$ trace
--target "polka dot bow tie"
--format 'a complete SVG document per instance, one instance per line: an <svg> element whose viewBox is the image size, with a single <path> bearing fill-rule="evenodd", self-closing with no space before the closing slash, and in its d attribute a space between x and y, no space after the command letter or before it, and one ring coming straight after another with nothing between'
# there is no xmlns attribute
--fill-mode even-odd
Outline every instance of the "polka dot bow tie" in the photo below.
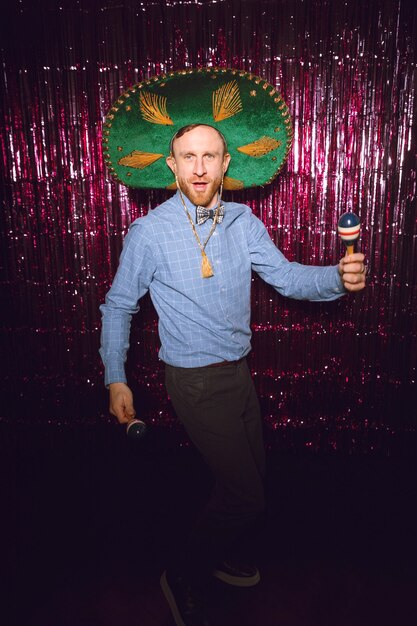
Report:
<svg viewBox="0 0 417 626"><path fill-rule="evenodd" d="M204 207L198 206L196 208L196 222L199 226L204 223L209 219L214 219L216 213L216 209L208 209ZM217 222L220 223L222 222L224 214L224 207L222 204L219 208Z"/></svg>

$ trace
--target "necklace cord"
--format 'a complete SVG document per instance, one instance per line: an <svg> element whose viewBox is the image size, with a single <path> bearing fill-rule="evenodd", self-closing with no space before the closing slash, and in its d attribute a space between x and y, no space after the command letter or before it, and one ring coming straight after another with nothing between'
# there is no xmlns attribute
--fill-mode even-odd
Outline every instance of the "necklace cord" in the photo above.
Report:
<svg viewBox="0 0 417 626"><path fill-rule="evenodd" d="M207 278L213 276L214 272L205 250L207 244L215 230L218 222L219 211L221 202L221 196L223 188L223 176L218 194L218 201L211 228L207 237L203 244L202 244L193 220L186 206L177 176L176 178L176 182L182 204L190 224L198 245L201 251L202 257L201 273L203 278Z"/></svg>

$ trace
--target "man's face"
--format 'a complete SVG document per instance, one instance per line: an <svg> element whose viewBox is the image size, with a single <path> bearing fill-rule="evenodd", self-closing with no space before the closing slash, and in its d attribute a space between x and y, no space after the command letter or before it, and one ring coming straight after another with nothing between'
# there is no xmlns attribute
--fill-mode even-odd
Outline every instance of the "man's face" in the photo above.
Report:
<svg viewBox="0 0 417 626"><path fill-rule="evenodd" d="M217 194L223 176L227 169L230 159L230 154L224 154L223 141L215 129L205 126L198 126L175 139L173 145L173 156L167 158L167 164L177 177L180 188L193 204L211 208L215 207L217 200Z"/></svg>

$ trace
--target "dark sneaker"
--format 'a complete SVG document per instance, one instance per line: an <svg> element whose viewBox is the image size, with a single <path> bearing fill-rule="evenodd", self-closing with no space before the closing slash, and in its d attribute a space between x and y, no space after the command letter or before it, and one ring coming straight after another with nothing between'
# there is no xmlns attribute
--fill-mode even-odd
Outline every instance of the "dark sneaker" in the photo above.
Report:
<svg viewBox="0 0 417 626"><path fill-rule="evenodd" d="M172 613L176 626L210 626L205 610L202 591L193 586L181 576L175 575L168 571L164 571L160 580L161 587Z"/></svg>
<svg viewBox="0 0 417 626"><path fill-rule="evenodd" d="M225 560L213 571L213 575L224 582L231 585L241 587L248 587L255 586L260 580L260 575L258 569L254 566L245 564L235 563L231 561Z"/></svg>

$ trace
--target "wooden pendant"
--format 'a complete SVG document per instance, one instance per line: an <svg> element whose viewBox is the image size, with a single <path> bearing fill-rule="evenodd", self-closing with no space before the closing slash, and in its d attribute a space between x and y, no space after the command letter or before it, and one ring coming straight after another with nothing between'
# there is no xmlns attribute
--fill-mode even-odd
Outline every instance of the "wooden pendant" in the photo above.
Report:
<svg viewBox="0 0 417 626"><path fill-rule="evenodd" d="M204 250L202 252L202 263L201 270L203 279L204 278L212 277L214 274L212 267L208 258Z"/></svg>

